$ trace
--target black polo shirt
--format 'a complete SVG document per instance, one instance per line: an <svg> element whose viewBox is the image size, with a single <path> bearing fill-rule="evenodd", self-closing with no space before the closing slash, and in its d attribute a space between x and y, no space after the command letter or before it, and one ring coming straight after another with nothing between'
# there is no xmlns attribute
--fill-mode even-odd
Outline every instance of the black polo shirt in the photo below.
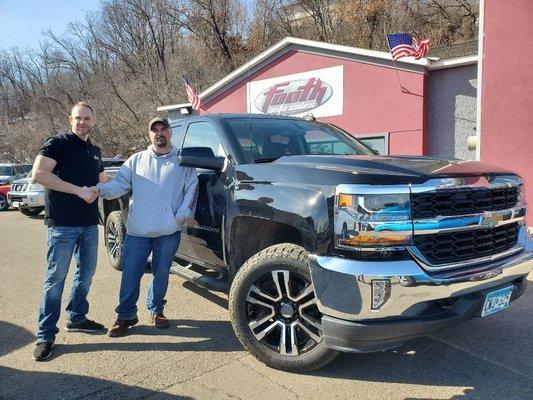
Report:
<svg viewBox="0 0 533 400"><path fill-rule="evenodd" d="M72 132L49 137L40 150L39 154L54 160L58 163L52 172L62 180L81 187L85 186L89 187L94 186L99 182L99 173L104 171L101 159L101 152L98 146L92 144L89 139L85 142ZM98 201L88 204L76 195L64 193L46 188L45 193L45 225L50 226L86 226L97 225L99 221L98 210Z"/></svg>

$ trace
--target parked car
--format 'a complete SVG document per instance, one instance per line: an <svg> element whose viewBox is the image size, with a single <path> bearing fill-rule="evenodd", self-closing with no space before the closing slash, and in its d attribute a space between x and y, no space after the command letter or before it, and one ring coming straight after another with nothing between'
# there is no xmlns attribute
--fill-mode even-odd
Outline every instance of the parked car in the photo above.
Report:
<svg viewBox="0 0 533 400"><path fill-rule="evenodd" d="M9 192L10 186L8 185L0 185L0 211L4 211L8 209L10 205L8 200L7 193Z"/></svg>
<svg viewBox="0 0 533 400"><path fill-rule="evenodd" d="M32 183L31 172L30 170L24 178L14 181L11 185L11 189L8 193L8 200L11 205L25 215L30 216L37 216L45 209L44 188L41 184L36 184Z"/></svg>
<svg viewBox="0 0 533 400"><path fill-rule="evenodd" d="M415 156L378 156L360 142L334 125L279 116L212 114L175 122L172 141L180 148L179 164L197 168L200 186L196 214L186 222L172 272L210 290L229 292L229 313L236 336L249 352L271 367L291 371L308 371L328 364L339 351L370 352L398 347L409 339L477 317L484 317L503 311L524 292L533 263L533 241L527 236L525 222L526 209L524 183L514 172L480 163ZM99 203L108 257L113 267L121 269L124 228L128 215L129 196Z"/></svg>
<svg viewBox="0 0 533 400"><path fill-rule="evenodd" d="M11 186L11 190L7 194L8 201L13 207L18 208L21 213L28 216L38 216L45 208L45 188L40 184L33 184L31 176L31 167L30 170L24 178L14 181ZM122 158L103 158L102 163L107 173L112 176L124 161Z"/></svg>
<svg viewBox="0 0 533 400"><path fill-rule="evenodd" d="M11 184L15 180L23 177L31 170L32 164L16 164L2 163L0 166L0 185L7 185Z"/></svg>

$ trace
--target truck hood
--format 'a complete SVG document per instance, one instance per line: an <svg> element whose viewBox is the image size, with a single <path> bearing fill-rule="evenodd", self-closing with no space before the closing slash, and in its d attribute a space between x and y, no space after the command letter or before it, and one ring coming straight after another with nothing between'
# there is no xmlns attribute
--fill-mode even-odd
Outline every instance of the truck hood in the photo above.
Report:
<svg viewBox="0 0 533 400"><path fill-rule="evenodd" d="M12 181L12 184L28 184L32 183L32 179L30 178L23 178Z"/></svg>
<svg viewBox="0 0 533 400"><path fill-rule="evenodd" d="M477 176L513 174L512 171L474 161L454 160L446 160L428 157L416 156L285 156L274 161L271 166L304 168L317 171L321 170L336 171L342 174L359 175L370 184L395 184L422 183L430 179L447 177L468 176Z"/></svg>

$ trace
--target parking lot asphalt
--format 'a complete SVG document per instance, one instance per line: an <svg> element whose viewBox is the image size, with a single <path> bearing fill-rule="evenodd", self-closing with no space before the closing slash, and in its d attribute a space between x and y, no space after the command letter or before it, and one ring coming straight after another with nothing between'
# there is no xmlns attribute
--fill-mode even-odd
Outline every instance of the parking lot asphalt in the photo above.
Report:
<svg viewBox="0 0 533 400"><path fill-rule="evenodd" d="M171 276L165 313L171 321L171 329L159 330L149 326L144 304L149 275L143 277L139 312L140 323L122 338L64 332L65 316L60 317L60 331L51 361L39 363L32 361L37 315L45 269L46 233L42 217L29 218L14 210L0 213L0 375L0 399L262 399L514 399L533 399L533 286L506 311L409 342L397 350L371 354L343 354L329 366L309 374L293 374L270 369L245 352L233 333L228 317L226 297L203 290L175 276ZM110 326L114 320L120 274L108 265L101 230L98 266L89 297L91 306L89 317ZM69 292L72 272L65 286L63 308Z"/></svg>

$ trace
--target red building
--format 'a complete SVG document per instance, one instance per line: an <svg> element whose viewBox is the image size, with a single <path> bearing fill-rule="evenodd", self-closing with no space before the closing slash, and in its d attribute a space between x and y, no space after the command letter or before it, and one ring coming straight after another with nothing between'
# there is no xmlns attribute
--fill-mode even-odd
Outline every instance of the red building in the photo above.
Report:
<svg viewBox="0 0 533 400"><path fill-rule="evenodd" d="M477 46L456 46L432 57L417 60L407 57L393 63L390 53L293 38L286 38L202 92L200 96L205 107L200 113L267 113L302 116L310 112L319 120L334 123L356 136L381 153L394 155L407 154L476 160L505 167L517 172L525 179L529 204L533 203L533 145L528 137L533 121L531 117L533 88L530 70L533 65L533 52L517 45L523 37L533 37L533 25L529 22L533 14L533 3L526 0L511 0L516 6L510 7L508 2L481 2L479 56ZM159 107L158 111L167 111L171 119L183 118L193 113L189 103Z"/></svg>

